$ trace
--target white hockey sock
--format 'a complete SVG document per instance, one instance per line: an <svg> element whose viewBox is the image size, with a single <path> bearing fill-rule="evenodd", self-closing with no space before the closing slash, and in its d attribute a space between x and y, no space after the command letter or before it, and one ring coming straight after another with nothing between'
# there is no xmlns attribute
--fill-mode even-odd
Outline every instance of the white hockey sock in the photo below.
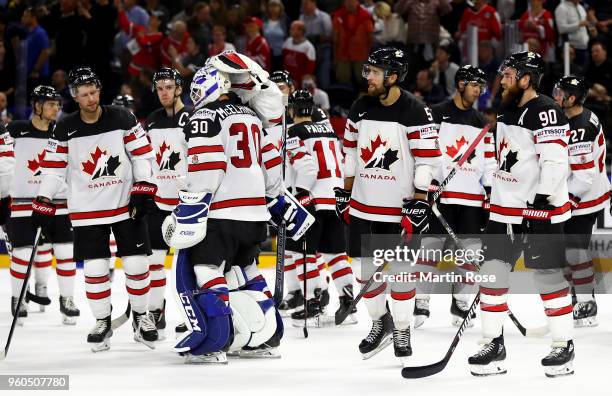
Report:
<svg viewBox="0 0 612 396"><path fill-rule="evenodd" d="M147 307L150 288L149 263L146 256L142 255L130 256L122 257L123 266L126 277L126 288L131 306L133 311L137 313L143 313L147 311Z"/></svg>
<svg viewBox="0 0 612 396"><path fill-rule="evenodd" d="M354 281L353 273L348 261L348 257L345 252L338 254L331 254L323 253L321 258L326 262L332 278L340 296L344 295L343 287L353 284L353 279Z"/></svg>
<svg viewBox="0 0 612 396"><path fill-rule="evenodd" d="M60 296L67 297L72 297L74 294L74 281L76 273L76 264L73 258L73 243L64 243L62 244L54 244L53 247L54 254L56 258L56 271L58 282Z"/></svg>
<svg viewBox="0 0 612 396"><path fill-rule="evenodd" d="M87 298L94 317L97 319L103 319L111 314L111 290L109 272L109 259L105 258L99 259L84 260L85 285Z"/></svg>
<svg viewBox="0 0 612 396"><path fill-rule="evenodd" d="M32 247L21 247L19 248L14 248L12 251L10 267L11 283L11 291L13 297L19 297L20 291L24 281L29 261L32 251Z"/></svg>
<svg viewBox="0 0 612 396"><path fill-rule="evenodd" d="M370 287L363 296L363 300L368 310L369 315L372 320L378 320L387 312L386 305L386 295L384 294L387 284L382 282L373 282ZM372 275L373 269L371 269L365 273L362 280L362 267L361 258L353 258L351 265L354 275L360 290L355 291L356 296L361 291L361 287L367 282Z"/></svg>
<svg viewBox="0 0 612 396"><path fill-rule="evenodd" d="M546 316L547 316L553 342L564 342L572 339L574 330L573 323L573 312L570 293L569 292L569 285L563 276L561 269L550 269L548 270L534 270L534 278L542 299Z"/></svg>
<svg viewBox="0 0 612 396"><path fill-rule="evenodd" d="M502 334L503 326L505 320L508 314L508 307L507 303L508 297L509 281L510 265L498 259L494 259L483 262L480 273L489 276L494 275L495 282L484 282L480 285L481 299L480 303L481 313L482 330L483 338L496 338Z"/></svg>
<svg viewBox="0 0 612 396"><path fill-rule="evenodd" d="M414 274L416 282L416 298L429 301L431 293L433 289L433 282L427 280L426 276L430 274L434 275L438 273L437 266L438 263L434 257L429 257L426 255L420 255L417 259L415 264L411 271ZM437 237L424 237L422 241L422 246L424 247L424 251L441 251L444 244L444 239Z"/></svg>
<svg viewBox="0 0 612 396"><path fill-rule="evenodd" d="M248 290L254 290L256 289L264 293L267 297L272 298L273 296L269 289L269 288L265 279L258 267L255 261L249 265L244 267L244 272L246 276L246 283L251 284L258 283L256 284L261 287L254 288L253 285Z"/></svg>
<svg viewBox="0 0 612 396"><path fill-rule="evenodd" d="M284 278L288 293L300 289L299 281L297 275L297 271L295 261L297 257L297 253L292 251L286 250L285 255Z"/></svg>
<svg viewBox="0 0 612 396"><path fill-rule="evenodd" d="M566 255L567 261L571 269L571 278L578 302L585 302L593 300L592 293L594 289L594 279L593 262L587 250L574 248L568 248Z"/></svg>
<svg viewBox="0 0 612 396"><path fill-rule="evenodd" d="M43 244L38 247L36 257L35 256L34 269L35 283L38 284L47 285L49 277L51 272L52 260L52 249L50 244Z"/></svg>
<svg viewBox="0 0 612 396"><path fill-rule="evenodd" d="M413 321L413 316L415 305L415 300L416 290L413 289L408 291L391 291L393 320L395 328L400 329L407 329ZM393 286L399 286L398 284Z"/></svg>
<svg viewBox="0 0 612 396"><path fill-rule="evenodd" d="M151 255L148 256L150 276L150 287L148 307L149 311L161 309L163 306L166 282L166 272L164 268L164 263L166 256L166 250L153 250Z"/></svg>
<svg viewBox="0 0 612 396"><path fill-rule="evenodd" d="M329 270L326 264L326 261L320 253L316 253L316 263L321 279L321 287L324 291L328 289L328 284L330 280L329 277Z"/></svg>
<svg viewBox="0 0 612 396"><path fill-rule="evenodd" d="M306 265L307 287L306 291L302 290L307 300L314 298L314 290L317 288L322 288L322 284L319 270L316 261L315 255L306 255ZM303 255L300 254L298 259L296 261L296 269L300 286L303 290L304 272L304 264Z"/></svg>
<svg viewBox="0 0 612 396"><path fill-rule="evenodd" d="M219 292L218 297L224 301L227 307L229 299L229 292L227 283L219 267L212 265L196 264L194 267L194 272L196 276L196 281L200 288L214 290Z"/></svg>

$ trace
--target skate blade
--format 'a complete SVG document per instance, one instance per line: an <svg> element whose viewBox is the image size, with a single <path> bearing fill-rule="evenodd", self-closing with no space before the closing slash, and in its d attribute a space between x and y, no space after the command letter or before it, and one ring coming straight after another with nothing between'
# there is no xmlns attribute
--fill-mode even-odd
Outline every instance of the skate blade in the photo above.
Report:
<svg viewBox="0 0 612 396"><path fill-rule="evenodd" d="M238 351L238 357L245 359L277 359L282 358L277 348L267 348L269 349L253 350L242 350Z"/></svg>
<svg viewBox="0 0 612 396"><path fill-rule="evenodd" d="M185 355L185 364L204 365L227 365L228 363L227 357L225 353L219 353L221 354L207 355Z"/></svg>
<svg viewBox="0 0 612 396"><path fill-rule="evenodd" d="M464 318L460 316L454 315L452 315L452 320L451 322L452 326L457 327L459 327L463 324ZM470 320L467 324L466 328L470 328L474 327L474 321L472 320Z"/></svg>
<svg viewBox="0 0 612 396"><path fill-rule="evenodd" d="M486 365L478 365L470 364L470 371L473 376L482 377L507 374L507 371L503 362L498 361L492 362Z"/></svg>
<svg viewBox="0 0 612 396"><path fill-rule="evenodd" d="M574 319L574 327L576 328L591 327L597 327L598 323L596 317L588 317L590 318Z"/></svg>
<svg viewBox="0 0 612 396"><path fill-rule="evenodd" d="M357 315L355 314L351 314L339 325L354 325L358 323Z"/></svg>
<svg viewBox="0 0 612 396"><path fill-rule="evenodd" d="M550 378L562 377L563 376L573 375L574 373L573 365L572 360L563 365L557 366L544 366L545 375Z"/></svg>
<svg viewBox="0 0 612 396"><path fill-rule="evenodd" d="M318 328L331 327L335 326L335 317L326 315L319 315L312 318L308 318L306 321L306 326L309 328ZM292 319L292 326L299 328L304 328L304 319Z"/></svg>
<svg viewBox="0 0 612 396"><path fill-rule="evenodd" d="M367 360L371 358L380 352L387 347L392 344L393 340L391 334L388 334L381 342L377 348L367 353L362 354L362 360Z"/></svg>
<svg viewBox="0 0 612 396"><path fill-rule="evenodd" d="M414 329L421 327L424 323L428 317L423 315L415 315L414 318Z"/></svg>
<svg viewBox="0 0 612 396"><path fill-rule="evenodd" d="M108 350L110 349L110 339L108 338L103 341L104 342L98 343L90 343L92 352L96 353Z"/></svg>
<svg viewBox="0 0 612 396"><path fill-rule="evenodd" d="M143 338L142 337L140 334L136 333L134 335L134 339L135 341L143 344L152 350L156 349L155 348L154 341L148 341Z"/></svg>
<svg viewBox="0 0 612 396"><path fill-rule="evenodd" d="M70 326L73 326L77 324L76 317L71 317L64 315L62 315L62 324Z"/></svg>

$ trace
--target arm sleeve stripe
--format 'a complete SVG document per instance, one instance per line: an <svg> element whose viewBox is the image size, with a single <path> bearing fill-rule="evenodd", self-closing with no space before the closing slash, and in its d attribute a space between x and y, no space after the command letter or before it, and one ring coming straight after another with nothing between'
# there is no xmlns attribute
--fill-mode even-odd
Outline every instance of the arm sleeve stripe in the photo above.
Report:
<svg viewBox="0 0 612 396"><path fill-rule="evenodd" d="M200 154L207 153L224 152L224 149L222 145L213 145L209 146L200 146L192 147L188 149L188 155Z"/></svg>
<svg viewBox="0 0 612 396"><path fill-rule="evenodd" d="M595 166L594 163L594 161L591 161L586 163L580 164L570 164L571 170L580 170L592 168Z"/></svg>
<svg viewBox="0 0 612 396"><path fill-rule="evenodd" d="M139 148L135 149L131 151L131 154L135 156L142 155L152 151L153 150L150 144L146 144L146 145Z"/></svg>

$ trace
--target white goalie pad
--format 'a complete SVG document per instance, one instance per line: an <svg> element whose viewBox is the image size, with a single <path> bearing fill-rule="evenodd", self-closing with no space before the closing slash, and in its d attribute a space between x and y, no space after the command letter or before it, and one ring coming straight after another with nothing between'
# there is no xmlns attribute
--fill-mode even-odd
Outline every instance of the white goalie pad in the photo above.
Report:
<svg viewBox="0 0 612 396"><path fill-rule="evenodd" d="M234 329L234 339L228 351L235 351L240 349L245 346L256 347L267 341L273 336L276 331L277 326L276 322L275 311L272 304L265 312L259 303L270 299L264 293L257 291L237 291L229 293L229 303L232 310L232 318Z"/></svg>

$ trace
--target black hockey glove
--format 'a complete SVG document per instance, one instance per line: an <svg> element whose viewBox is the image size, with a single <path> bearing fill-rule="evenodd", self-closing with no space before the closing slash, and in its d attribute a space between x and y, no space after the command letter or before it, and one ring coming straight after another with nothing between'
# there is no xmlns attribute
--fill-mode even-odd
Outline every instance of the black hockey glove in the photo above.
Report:
<svg viewBox="0 0 612 396"><path fill-rule="evenodd" d="M580 201L581 201L580 197L574 196L574 195L570 193L569 196L569 202L571 206L572 210L574 210L578 209Z"/></svg>
<svg viewBox="0 0 612 396"><path fill-rule="evenodd" d="M300 188L296 188L296 193L294 196L296 199L309 213L314 214L315 210L315 208L314 203L310 194L307 190Z"/></svg>
<svg viewBox="0 0 612 396"><path fill-rule="evenodd" d="M0 200L0 225L5 225L10 217L11 209L11 200L10 196L6 196L8 197L2 198Z"/></svg>
<svg viewBox="0 0 612 396"><path fill-rule="evenodd" d="M535 210L531 213L527 212L523 219L523 223L522 224L525 232L533 234L544 234L549 232L551 221L546 212L555 208L548 202L548 195L536 194L533 203L527 202L527 208Z"/></svg>
<svg viewBox="0 0 612 396"><path fill-rule="evenodd" d="M55 215L56 209L54 204L50 202L47 198L41 197L37 197L32 204L32 215L31 219L32 223L35 228L41 227L42 233L44 235L48 235L48 231L53 221Z"/></svg>
<svg viewBox="0 0 612 396"><path fill-rule="evenodd" d="M154 209L155 205L154 198L157 191L157 186L147 182L135 182L132 187L129 204L129 209L130 217L135 220L140 220Z"/></svg>
<svg viewBox="0 0 612 396"><path fill-rule="evenodd" d="M431 207L427 201L420 199L404 199L404 203L402 209L402 214L401 225L403 229L402 235L406 240L411 240L413 235L426 233L429 229L429 216L431 211Z"/></svg>
<svg viewBox="0 0 612 396"><path fill-rule="evenodd" d="M347 225L349 224L349 209L350 205L351 191L349 190L338 187L334 188L336 204L335 209L336 207L336 213L339 219Z"/></svg>

